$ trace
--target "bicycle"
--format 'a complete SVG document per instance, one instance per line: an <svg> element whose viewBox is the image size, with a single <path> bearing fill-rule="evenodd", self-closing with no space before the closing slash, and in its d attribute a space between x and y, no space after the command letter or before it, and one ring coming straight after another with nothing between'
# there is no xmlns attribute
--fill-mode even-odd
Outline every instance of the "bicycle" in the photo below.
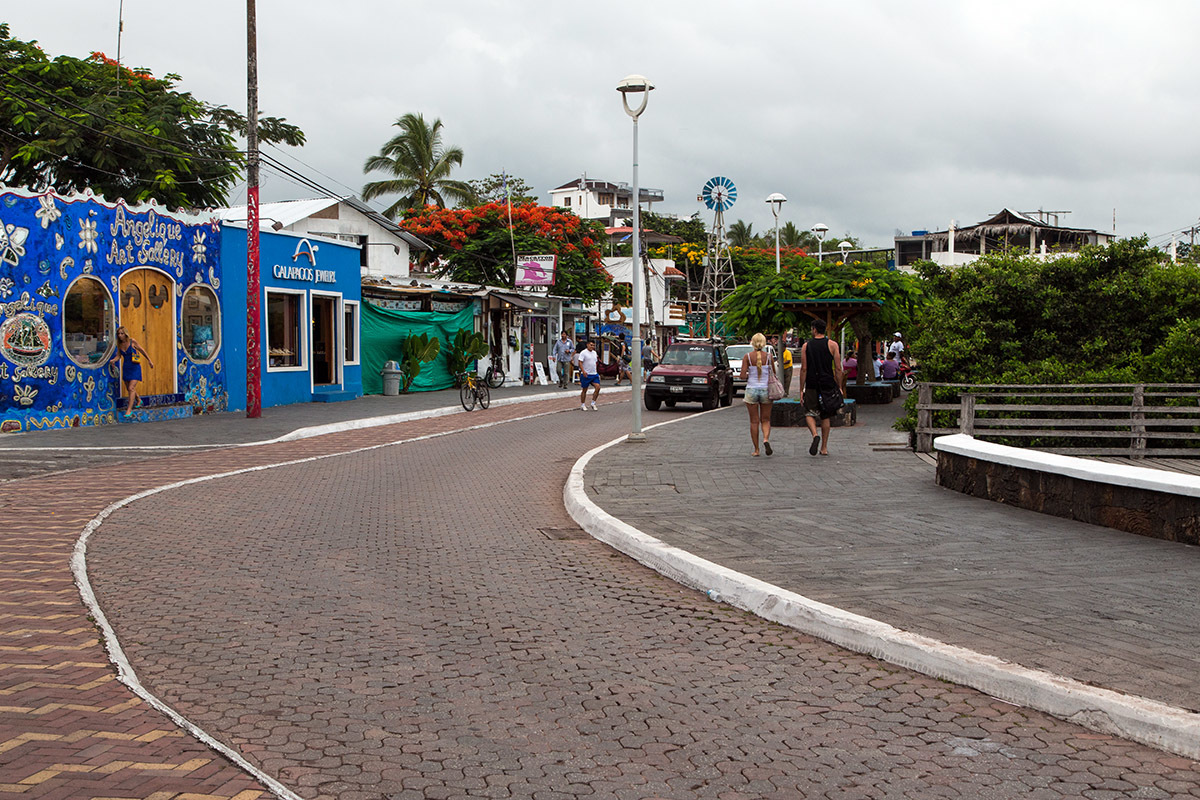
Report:
<svg viewBox="0 0 1200 800"><path fill-rule="evenodd" d="M466 411L473 411L477 403L483 409L487 409L490 404L490 392L486 381L481 379L477 373L469 372L459 373L460 383L460 401Z"/></svg>
<svg viewBox="0 0 1200 800"><path fill-rule="evenodd" d="M484 382L492 388L498 388L504 383L505 377L504 370L493 360L493 364L488 367L485 375Z"/></svg>

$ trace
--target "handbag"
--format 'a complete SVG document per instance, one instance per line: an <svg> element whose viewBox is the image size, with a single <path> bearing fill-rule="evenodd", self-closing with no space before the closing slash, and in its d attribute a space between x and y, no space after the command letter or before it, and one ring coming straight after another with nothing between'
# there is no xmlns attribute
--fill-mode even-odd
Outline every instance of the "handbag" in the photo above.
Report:
<svg viewBox="0 0 1200 800"><path fill-rule="evenodd" d="M784 395L784 389L782 384L775 373L773 362L769 371L767 396L769 400L773 402L783 399Z"/></svg>
<svg viewBox="0 0 1200 800"><path fill-rule="evenodd" d="M822 390L818 393L818 404L822 415L827 416L831 416L844 406L844 401L841 392L836 388L832 389Z"/></svg>

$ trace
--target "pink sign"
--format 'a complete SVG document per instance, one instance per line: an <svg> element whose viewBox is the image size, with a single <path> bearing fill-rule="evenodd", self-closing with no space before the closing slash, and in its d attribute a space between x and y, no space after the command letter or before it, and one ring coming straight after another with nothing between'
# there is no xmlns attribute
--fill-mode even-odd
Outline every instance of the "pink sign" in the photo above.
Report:
<svg viewBox="0 0 1200 800"><path fill-rule="evenodd" d="M554 284L556 261L556 255L534 255L532 256L519 256L517 260L514 286L518 288L523 287L529 287L550 286Z"/></svg>

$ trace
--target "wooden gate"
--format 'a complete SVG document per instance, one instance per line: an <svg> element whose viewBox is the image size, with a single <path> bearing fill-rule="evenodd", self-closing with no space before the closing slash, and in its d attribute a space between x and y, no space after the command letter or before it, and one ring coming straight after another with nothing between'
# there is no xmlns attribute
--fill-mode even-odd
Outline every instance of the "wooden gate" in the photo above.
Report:
<svg viewBox="0 0 1200 800"><path fill-rule="evenodd" d="M123 274L120 284L120 323L127 331L149 354L154 364L153 370L144 360L142 366L143 381L138 392L144 396L175 393L175 372L174 280L164 273L151 269L137 269ZM126 394L122 384L122 397Z"/></svg>

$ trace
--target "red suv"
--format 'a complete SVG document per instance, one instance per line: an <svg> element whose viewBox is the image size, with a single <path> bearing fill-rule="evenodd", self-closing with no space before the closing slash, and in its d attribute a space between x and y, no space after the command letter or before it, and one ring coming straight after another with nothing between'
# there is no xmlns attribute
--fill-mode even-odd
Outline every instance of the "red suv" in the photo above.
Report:
<svg viewBox="0 0 1200 800"><path fill-rule="evenodd" d="M660 362L652 371L645 385L644 402L647 409L655 411L665 402L669 408L679 402L700 402L704 411L720 406L730 406L734 396L733 375L723 343L709 341L679 342L668 346Z"/></svg>

